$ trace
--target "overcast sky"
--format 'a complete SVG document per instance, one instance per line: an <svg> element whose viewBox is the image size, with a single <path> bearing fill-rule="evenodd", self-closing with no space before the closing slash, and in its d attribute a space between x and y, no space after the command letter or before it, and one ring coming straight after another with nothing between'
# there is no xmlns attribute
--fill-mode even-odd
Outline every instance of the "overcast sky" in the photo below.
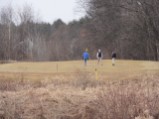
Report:
<svg viewBox="0 0 159 119"><path fill-rule="evenodd" d="M21 7L25 5L23 4L27 4L32 6L35 12L35 13L40 14L40 18L42 18L42 21L53 23L53 21L57 20L59 18L63 20L63 21L67 23L72 20L82 18L80 17L84 16L84 12L80 13L78 7L80 6L77 4L77 0L0 0L0 7L4 6L11 3L14 7Z"/></svg>

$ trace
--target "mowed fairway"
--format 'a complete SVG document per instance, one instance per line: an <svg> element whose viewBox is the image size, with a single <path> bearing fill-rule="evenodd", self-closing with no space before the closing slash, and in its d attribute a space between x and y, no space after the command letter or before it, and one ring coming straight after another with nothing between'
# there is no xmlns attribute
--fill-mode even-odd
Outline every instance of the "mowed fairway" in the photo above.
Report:
<svg viewBox="0 0 159 119"><path fill-rule="evenodd" d="M75 78L77 74L80 75L85 74L83 73L87 74L93 78L98 79L105 79L103 80L112 79L126 79L131 78L137 76L141 76L149 74L153 74L158 75L159 73L159 62L145 61L122 60L117 60L115 66L112 66L111 61L112 60L103 60L101 64L99 65L98 65L96 60L90 60L92 61L88 61L88 65L84 67L83 61L74 61L54 62L17 62L5 64L1 64L0 67L0 78L6 79L15 79L20 78L33 80L31 79L48 79L55 78L60 79L58 78L66 79Z"/></svg>

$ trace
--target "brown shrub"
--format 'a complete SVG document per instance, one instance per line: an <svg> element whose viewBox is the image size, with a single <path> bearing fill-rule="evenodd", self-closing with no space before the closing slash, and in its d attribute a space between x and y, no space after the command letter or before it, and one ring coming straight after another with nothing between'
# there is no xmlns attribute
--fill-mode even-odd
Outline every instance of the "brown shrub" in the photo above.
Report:
<svg viewBox="0 0 159 119"><path fill-rule="evenodd" d="M89 73L80 73L75 75L76 79L74 80L58 80L53 78L49 80L40 80L30 81L22 79L14 80L1 80L0 91L0 118L9 119L133 119L142 117L147 109L149 112L149 117L154 117L154 119L158 119L159 109L159 82L158 77L149 77L147 76L139 77L129 80L116 80L110 81L97 80L93 79Z"/></svg>
<svg viewBox="0 0 159 119"><path fill-rule="evenodd" d="M114 83L112 85L108 85L98 92L96 101L95 99L92 104L96 110L96 115L97 117L101 117L101 119L133 119L141 114L141 112L143 112L146 110L150 110L150 114L153 115L155 115L159 113L159 92L158 94L159 89L157 85L154 88L154 83L156 82L157 84L158 80L150 79L151 80L145 79L147 80L125 80Z"/></svg>

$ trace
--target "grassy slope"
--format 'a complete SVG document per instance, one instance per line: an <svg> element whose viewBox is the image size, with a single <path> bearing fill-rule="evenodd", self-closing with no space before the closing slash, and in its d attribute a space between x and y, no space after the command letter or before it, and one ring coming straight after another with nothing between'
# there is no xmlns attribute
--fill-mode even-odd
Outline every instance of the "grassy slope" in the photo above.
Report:
<svg viewBox="0 0 159 119"><path fill-rule="evenodd" d="M111 64L111 60L105 60L99 65L97 65L97 61L93 61L93 60L88 62L88 66L86 68L84 65L82 61L75 61L55 62L21 62L6 64L1 64L0 67L0 77L7 78L7 77L12 78L16 78L20 75L23 75L23 77L31 79L32 78L36 79L37 78L43 78L55 76L61 76L66 77L78 72L88 72L92 74L92 75L96 75L95 73L95 69L97 69L98 75L98 77L106 79L114 79L119 78L117 79L131 77L147 73L158 73L159 71L159 64L158 62L146 61L142 61L122 60L117 60L116 65L114 68Z"/></svg>
<svg viewBox="0 0 159 119"><path fill-rule="evenodd" d="M115 79L120 77L121 78L133 77L134 76L143 74L148 73L158 73L159 71L159 64L158 62L146 61L141 61L123 60L119 60L117 61L115 66L112 66L111 64L111 60L105 60L99 65L97 65L97 62L92 60L88 62L88 66L84 66L83 62L81 61L75 61L55 62L21 62L6 64L1 64L0 67L0 77L6 78L10 77L11 78L17 78L19 74L26 78L32 79L32 78L36 79L37 78L45 78L49 76L50 77L57 75L64 75L64 76L79 72L88 72L92 74L92 75L96 75L95 70L97 70L98 78Z"/></svg>

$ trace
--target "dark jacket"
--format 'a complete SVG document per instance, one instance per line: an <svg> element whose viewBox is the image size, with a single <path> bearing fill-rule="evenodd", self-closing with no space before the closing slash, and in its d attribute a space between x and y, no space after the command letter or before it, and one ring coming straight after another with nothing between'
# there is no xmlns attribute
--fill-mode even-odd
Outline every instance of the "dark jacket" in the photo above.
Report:
<svg viewBox="0 0 159 119"><path fill-rule="evenodd" d="M112 58L116 58L116 53L114 51L112 54Z"/></svg>

